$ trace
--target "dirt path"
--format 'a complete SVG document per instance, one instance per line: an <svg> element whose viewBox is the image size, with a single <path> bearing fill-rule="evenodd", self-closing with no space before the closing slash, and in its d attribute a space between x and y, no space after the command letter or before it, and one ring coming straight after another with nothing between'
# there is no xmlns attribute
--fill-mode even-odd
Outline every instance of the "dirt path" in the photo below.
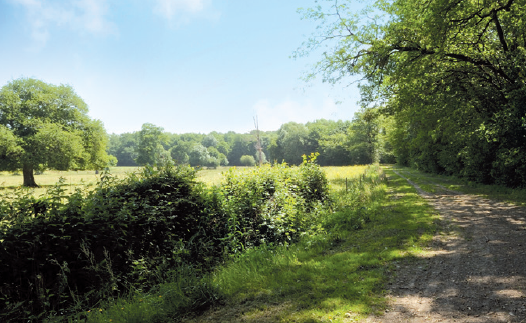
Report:
<svg viewBox="0 0 526 323"><path fill-rule="evenodd" d="M397 173L415 187L421 196L437 209L442 219L442 234L435 239L430 251L424 255L422 260L409 264L399 264L394 278L389 286L390 307L383 316L371 317L366 322L526 322L526 211L516 206L448 190L432 182L438 193L432 194L424 191L417 185L402 175Z"/></svg>

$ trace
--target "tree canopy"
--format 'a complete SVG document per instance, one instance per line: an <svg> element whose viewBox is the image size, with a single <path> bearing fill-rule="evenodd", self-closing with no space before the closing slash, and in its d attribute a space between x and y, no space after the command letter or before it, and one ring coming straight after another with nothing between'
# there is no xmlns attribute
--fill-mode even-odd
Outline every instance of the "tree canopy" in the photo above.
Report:
<svg viewBox="0 0 526 323"><path fill-rule="evenodd" d="M54 86L32 78L22 78L10 82L0 90L0 170L23 170L24 186L36 186L33 170L43 170L49 168L58 170L79 169L100 169L106 166L111 159L106 152L107 136L102 124L99 120L90 119L87 114L88 108L85 102L67 85Z"/></svg>
<svg viewBox="0 0 526 323"><path fill-rule="evenodd" d="M135 161L139 165L153 165L162 164L162 159L166 154L162 142L165 140L164 129L161 127L156 126L150 123L146 123L142 125L141 130L138 135L137 157Z"/></svg>
<svg viewBox="0 0 526 323"><path fill-rule="evenodd" d="M395 116L395 127L389 136L399 162L425 170L459 175L482 182L521 186L526 185L526 27L525 0L378 0L358 13L352 0L319 1L319 7L301 10L305 18L317 20L321 28L297 52L297 56L322 50L322 56L309 77L321 75L324 81L335 83L354 76L361 76L360 86L364 108L378 106L383 114Z"/></svg>

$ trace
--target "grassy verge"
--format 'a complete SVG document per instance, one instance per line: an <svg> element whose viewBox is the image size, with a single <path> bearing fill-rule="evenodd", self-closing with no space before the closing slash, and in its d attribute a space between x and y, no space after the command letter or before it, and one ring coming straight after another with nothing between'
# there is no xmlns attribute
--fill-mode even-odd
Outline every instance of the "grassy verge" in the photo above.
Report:
<svg viewBox="0 0 526 323"><path fill-rule="evenodd" d="M333 179L333 205L320 219L324 233L303 238L299 243L287 246L261 246L247 251L204 278L200 278L190 271L174 273L173 279L146 295L138 293L127 299L120 299L104 309L93 309L88 313L83 313L91 322L167 322L172 321L207 322L347 322L359 320L372 313L380 312L385 308L384 285L389 279L394 262L406 259L414 259L430 241L436 228L434 212L416 193L408 183L387 169L388 185L379 170L369 169L361 176L341 173ZM216 305L204 315L199 317L198 312L211 304ZM344 188L342 178L347 178L347 189Z"/></svg>
<svg viewBox="0 0 526 323"><path fill-rule="evenodd" d="M488 198L495 200L504 201L521 206L526 206L526 189L515 189L499 185L486 185L469 181L451 176L423 173L416 170L404 167L396 167L396 169L402 171L404 175L417 183L426 191L434 193L441 190L434 184L438 184L448 189L468 194L473 194Z"/></svg>

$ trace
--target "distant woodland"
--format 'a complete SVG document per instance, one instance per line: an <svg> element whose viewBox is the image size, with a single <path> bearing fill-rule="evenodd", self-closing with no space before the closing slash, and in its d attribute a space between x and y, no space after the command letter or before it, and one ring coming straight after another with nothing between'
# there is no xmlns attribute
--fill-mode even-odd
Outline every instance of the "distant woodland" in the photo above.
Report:
<svg viewBox="0 0 526 323"><path fill-rule="evenodd" d="M284 124L276 131L259 131L259 140L261 148L261 159L262 163L285 162L292 164L301 164L303 155L319 152L318 163L323 166L334 166L356 164L369 164L373 162L394 163L395 159L386 136L391 126L389 120L377 115L371 110L357 113L352 121L318 120L304 124L292 122ZM141 130L136 132L110 135L107 152L117 158L117 166L133 166L161 164L171 160L179 164L187 164L204 167L233 166L250 166L259 162L260 156L258 152L258 131L254 130L249 133L241 134L233 132L222 133L214 132L207 134L190 133L176 134L165 132L163 128L148 123L143 125Z"/></svg>

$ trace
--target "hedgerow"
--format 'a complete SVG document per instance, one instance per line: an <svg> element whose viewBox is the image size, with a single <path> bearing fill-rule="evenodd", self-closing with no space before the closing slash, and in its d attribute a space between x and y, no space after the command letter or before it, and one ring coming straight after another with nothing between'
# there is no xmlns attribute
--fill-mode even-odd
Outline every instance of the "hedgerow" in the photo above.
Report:
<svg viewBox="0 0 526 323"><path fill-rule="evenodd" d="M313 155L298 167L290 167L284 164L257 168L250 172L226 172L224 185L209 188L195 181L196 170L183 166L169 166L159 169L145 167L142 173L129 175L126 179L117 179L105 173L95 188L84 191L80 189L70 195L65 194L63 180L45 196L38 199L21 192L13 199L0 201L0 314L0 321L39 321L44 318L59 317L97 306L100 302L134 290L146 290L173 274L173 269L190 267L205 271L219 263L228 255L262 243L287 243L316 227L315 215L322 202L327 199L327 182Z"/></svg>
<svg viewBox="0 0 526 323"><path fill-rule="evenodd" d="M199 228L202 206L201 196L194 180L195 172L189 168L180 167L157 171L147 167L142 174L132 175L124 180L117 180L107 175L103 176L97 188L87 193L79 190L71 196L64 196L60 185L46 197L39 199L23 196L13 204L3 203L0 261L0 286L1 296L0 311L4 317L11 319L38 320L43 313L65 313L74 303L84 306L93 305L101 299L113 296L137 282L143 284L153 283L156 279L147 275L155 269L167 268L195 256L195 250L185 248L184 244Z"/></svg>

